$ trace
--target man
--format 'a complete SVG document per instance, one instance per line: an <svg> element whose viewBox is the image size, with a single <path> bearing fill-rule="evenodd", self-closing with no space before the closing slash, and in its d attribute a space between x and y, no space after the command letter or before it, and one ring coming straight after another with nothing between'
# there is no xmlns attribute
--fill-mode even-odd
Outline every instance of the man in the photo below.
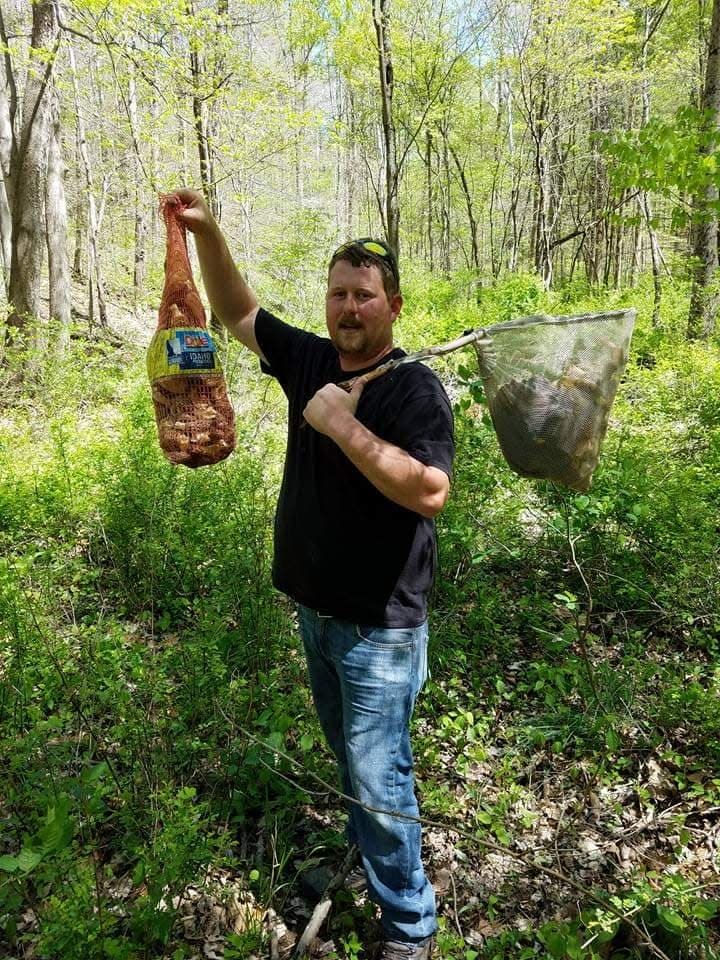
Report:
<svg viewBox="0 0 720 960"><path fill-rule="evenodd" d="M407 364L366 383L363 376L380 364L405 354L393 347L393 325L402 307L397 261L387 244L370 239L353 241L337 249L330 262L326 300L327 340L288 325L263 310L235 267L227 247L200 194L182 189L177 195L187 205L182 217L195 236L204 282L213 309L232 334L259 356L263 371L277 377L289 401L288 447L275 524L274 585L298 602L300 629L307 657L312 691L321 724L339 765L344 792L359 801L349 808L348 840L358 844L371 898L380 905L385 939L381 960L428 960L436 927L434 891L421 866L419 823L376 811L392 811L418 817L408 726L414 703L427 673L427 598L435 567L434 517L445 505L454 450L452 415L447 397L435 375L421 364ZM337 384L355 380L349 392Z"/></svg>

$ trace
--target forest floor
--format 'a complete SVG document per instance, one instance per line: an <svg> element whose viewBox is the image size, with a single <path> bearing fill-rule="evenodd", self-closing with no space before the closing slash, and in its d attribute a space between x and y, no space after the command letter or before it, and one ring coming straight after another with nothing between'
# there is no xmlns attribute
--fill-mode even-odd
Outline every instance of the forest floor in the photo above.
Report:
<svg viewBox="0 0 720 960"><path fill-rule="evenodd" d="M646 909L652 897L673 889L691 905L720 896L720 772L687 751L694 733L682 725L651 749L632 744L637 731L627 724L622 743L604 759L569 759L564 750L533 748L523 735L530 721L522 697L512 693L528 664L519 660L508 665L503 675L506 693L489 716L458 694L457 684L433 684L430 696L454 701L452 722L439 729L420 709L414 732L421 813L427 820L423 834L424 864L436 890L441 921L438 956L458 960L480 956L523 956L519 953L483 953L486 944L504 940L515 949L536 942L537 930L546 927L548 957L569 957L560 931L554 941L547 932L553 921L571 923L610 896L619 914L638 921L634 929L606 911L582 946L595 948L602 957L656 956L642 939L668 951L667 956L707 958L720 955L720 928L707 925L707 942L686 954L673 949L673 926L688 923L670 904L660 917ZM228 929L241 933L260 918L278 940L279 957L288 956L311 917L315 902L302 878L317 863L329 864L331 876L342 858L343 803L305 776L298 777L316 796L299 809L291 836L284 837L286 865L269 915L257 906L217 913L232 874L215 875L217 897L196 887L184 921L190 939L204 938L200 957L222 957ZM341 891L335 895L333 912L313 945L313 957L347 956L363 942L368 960L378 955L381 932L376 912L365 895ZM263 821L243 842L264 850L278 842L271 824ZM478 820L488 823L485 836L477 831ZM688 666L679 655L674 666L681 671Z"/></svg>

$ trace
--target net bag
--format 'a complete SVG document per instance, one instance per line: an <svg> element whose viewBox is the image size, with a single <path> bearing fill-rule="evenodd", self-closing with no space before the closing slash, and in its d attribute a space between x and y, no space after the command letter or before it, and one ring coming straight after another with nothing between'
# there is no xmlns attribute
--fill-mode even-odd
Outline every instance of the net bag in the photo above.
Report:
<svg viewBox="0 0 720 960"><path fill-rule="evenodd" d="M177 197L161 197L160 210L166 225L167 239L164 286L160 308L158 326L148 349L147 366L161 447L165 457L173 463L193 467L214 464L224 459L233 451L235 444L234 412L229 399L215 344L207 328L204 308L193 280L187 247L185 223L177 216L182 207Z"/></svg>
<svg viewBox="0 0 720 960"><path fill-rule="evenodd" d="M600 447L608 426L610 410L626 365L635 317L635 310L621 310L607 313L574 317L532 317L493 326L485 331L489 339L476 341L475 345L489 409L502 452L510 467L521 476L556 481L581 493L588 489L599 458Z"/></svg>

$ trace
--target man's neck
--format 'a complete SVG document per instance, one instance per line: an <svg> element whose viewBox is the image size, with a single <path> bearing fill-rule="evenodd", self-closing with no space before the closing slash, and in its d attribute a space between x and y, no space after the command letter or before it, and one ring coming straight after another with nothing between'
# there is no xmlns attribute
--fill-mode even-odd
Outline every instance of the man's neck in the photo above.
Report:
<svg viewBox="0 0 720 960"><path fill-rule="evenodd" d="M338 353L340 365L343 372L352 372L371 367L391 352L395 348L391 342L372 357L360 359Z"/></svg>

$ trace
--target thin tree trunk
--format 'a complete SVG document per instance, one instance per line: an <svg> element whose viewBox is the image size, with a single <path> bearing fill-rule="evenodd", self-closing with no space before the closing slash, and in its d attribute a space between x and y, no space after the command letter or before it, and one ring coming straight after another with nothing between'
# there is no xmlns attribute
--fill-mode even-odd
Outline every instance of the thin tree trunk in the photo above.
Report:
<svg viewBox="0 0 720 960"><path fill-rule="evenodd" d="M496 118L493 145L493 170L489 203L488 220L491 275L496 278L500 272L500 267L503 258L507 232L507 222L505 222L501 241L500 250L496 249L495 209L500 191L499 183L502 160L501 146L502 142L501 135L503 107L503 79L498 76L496 88L497 95Z"/></svg>
<svg viewBox="0 0 720 960"><path fill-rule="evenodd" d="M76 134L75 151L75 213L74 248L72 274L76 280L81 281L85 279L83 271L83 253L86 243L84 232L86 227L85 206L83 202L83 195L80 152L78 139Z"/></svg>
<svg viewBox="0 0 720 960"><path fill-rule="evenodd" d="M397 161L396 136L393 113L394 76L391 45L388 33L389 13L389 0L373 0L373 18L377 40L381 98L383 143L385 164L385 221L388 240L399 256L399 205L398 198L399 174Z"/></svg>
<svg viewBox="0 0 720 960"><path fill-rule="evenodd" d="M209 133L212 123L208 118L208 102L201 90L206 67L196 47L192 46L190 50L190 66L193 92L192 101L196 146L198 150L201 188L214 219L219 223L221 219L219 196L214 171L214 162ZM225 327L211 309L210 318L210 326L215 332L224 336ZM188 13L194 14L194 3L190 0L187 5Z"/></svg>
<svg viewBox="0 0 720 960"><path fill-rule="evenodd" d="M52 111L50 79L57 47L47 55L57 36L58 31L53 0L43 0L33 4L32 13L33 20L30 55L23 101L23 119L19 145L13 160L10 182L13 201L11 210L13 227L10 277L8 297L13 309L8 319L8 326L25 327L29 316L38 317L39 311L41 277L46 247L46 231L44 201L46 191L47 163Z"/></svg>
<svg viewBox="0 0 720 960"><path fill-rule="evenodd" d="M508 212L508 220L512 227L511 232L512 240L508 262L508 269L512 272L516 269L519 257L522 229L519 225L518 208L521 176L519 171L516 172L514 163L516 156L514 128L513 93L509 79L506 81L507 99L507 118L509 159L513 172L511 176L511 187L510 208Z"/></svg>
<svg viewBox="0 0 720 960"><path fill-rule="evenodd" d="M153 184L158 184L159 164L159 145L158 138L152 138L150 149L150 177ZM160 217L151 215L149 227L151 245L155 246L159 242L160 230ZM150 104L150 116L154 127L160 122L160 105L157 97L154 92ZM188 183L186 156L183 139L181 182Z"/></svg>
<svg viewBox="0 0 720 960"><path fill-rule="evenodd" d="M69 325L71 320L70 271L68 254L67 213L64 184L65 169L61 149L61 133L59 105L56 97L53 109L53 127L48 148L48 167L46 199L45 203L49 276L49 316L60 324L59 347L63 349L69 337Z"/></svg>
<svg viewBox="0 0 720 960"><path fill-rule="evenodd" d="M654 297L652 322L654 327L659 324L662 295L662 285L660 275L660 266L661 256L656 234L652 222L652 210L647 191L643 191L640 198L640 202L647 228L650 246L653 280ZM645 31L642 48L641 59L642 81L642 127L646 126L650 119L649 78L647 74L647 55L649 41L653 31L651 20L650 9L645 9Z"/></svg>
<svg viewBox="0 0 720 960"><path fill-rule="evenodd" d="M458 174L465 201L470 230L472 258L472 264L473 268L478 275L480 271L478 242L477 235L477 222L474 216L472 194L467 179L464 168L461 164L456 152L453 147L452 144L448 143L448 149L458 171Z"/></svg>
<svg viewBox="0 0 720 960"><path fill-rule="evenodd" d="M719 192L715 181L710 179L703 192L695 198L694 209L696 219L694 253L697 263L693 283L688 321L687 335L689 339L709 338L714 331L720 300L718 289L718 218L715 210ZM705 118L704 131L707 135L702 138L700 156L710 156L714 151L714 139L709 134L720 129L720 0L714 0L702 101L703 114Z"/></svg>
<svg viewBox="0 0 720 960"><path fill-rule="evenodd" d="M106 328L108 324L102 273L98 249L98 239L100 219L97 209L92 169L85 134L85 129L80 100L76 64L72 45L68 44L68 48L76 111L76 133L79 153L84 173L88 200L88 247L89 323L91 332L95 321L95 306L97 306L97 318L101 327Z"/></svg>
<svg viewBox="0 0 720 960"><path fill-rule="evenodd" d="M0 186L0 247L2 254L4 282L6 295L9 289L12 249L12 218L11 214L12 200L10 189L10 181L14 136L12 118L16 105L12 104L15 93L14 79L12 73L12 64L7 51L0 65L0 171L2 175ZM0 37L6 45L4 21L0 10Z"/></svg>
<svg viewBox="0 0 720 960"><path fill-rule="evenodd" d="M552 256L549 233L549 213L550 185L546 142L548 130L547 122L549 109L548 96L548 78L543 68L537 81L541 86L539 94L535 95L532 89L532 83L528 84L521 67L521 92L524 100L529 130L533 140L534 192L534 203L531 240L531 249L535 267L542 279L544 285L548 290L552 283Z"/></svg>
<svg viewBox="0 0 720 960"><path fill-rule="evenodd" d="M432 133L429 126L426 130L425 154L424 158L425 162L426 190L426 219L427 261L431 274L434 269L433 214L433 185L432 156Z"/></svg>
<svg viewBox="0 0 720 960"><path fill-rule="evenodd" d="M441 133L443 137L442 144L443 184L444 183L442 210L442 222L443 226L442 239L442 260L444 273L449 276L451 269L451 207L450 184L450 167L449 163L447 121L443 121Z"/></svg>
<svg viewBox="0 0 720 960"><path fill-rule="evenodd" d="M190 50L190 66L193 93L192 104L196 144L198 152L201 186L206 200L215 219L220 222L220 214L218 193L214 175L214 165L209 133L211 124L208 118L208 100L203 94L202 85L205 78L206 66L194 45ZM194 3L190 0L187 5L188 13L194 14Z"/></svg>
<svg viewBox="0 0 720 960"><path fill-rule="evenodd" d="M146 264L146 251L147 229L146 207L141 187L143 171L138 152L140 143L138 133L137 104L137 95L135 77L132 73L129 80L128 99L128 115L135 149L133 153L134 181L134 258L133 281L134 301L136 309L143 296L145 282Z"/></svg>

